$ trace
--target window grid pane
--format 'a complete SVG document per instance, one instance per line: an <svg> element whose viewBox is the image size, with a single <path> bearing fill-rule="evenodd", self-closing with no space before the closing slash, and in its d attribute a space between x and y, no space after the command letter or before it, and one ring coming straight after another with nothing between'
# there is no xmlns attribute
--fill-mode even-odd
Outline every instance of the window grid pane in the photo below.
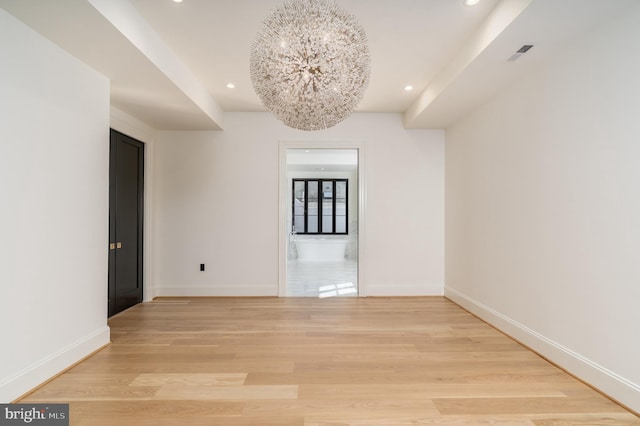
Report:
<svg viewBox="0 0 640 426"><path fill-rule="evenodd" d="M348 179L293 179L293 213L294 221L293 232L303 234L348 234Z"/></svg>
<svg viewBox="0 0 640 426"><path fill-rule="evenodd" d="M293 189L294 193L293 202L294 226L294 233L302 233L306 232L305 223L305 181L294 181Z"/></svg>

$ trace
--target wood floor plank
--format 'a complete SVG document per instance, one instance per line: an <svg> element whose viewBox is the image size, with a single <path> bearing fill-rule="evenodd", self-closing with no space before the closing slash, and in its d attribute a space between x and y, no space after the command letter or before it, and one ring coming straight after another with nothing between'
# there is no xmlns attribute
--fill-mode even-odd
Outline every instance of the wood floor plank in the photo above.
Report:
<svg viewBox="0 0 640 426"><path fill-rule="evenodd" d="M605 398L594 396L590 398L551 398L547 397L533 398L528 397L518 398L464 398L434 399L435 405L443 415L479 414L483 415L490 414L510 414L569 413L586 413L599 414L624 412L624 409Z"/></svg>
<svg viewBox="0 0 640 426"><path fill-rule="evenodd" d="M310 356L316 358L320 357L325 358L342 354L356 354L362 358L362 354L373 353L378 354L419 353L413 344L362 343L360 344L343 344L339 343L331 344L318 344L305 339L299 344L263 345L252 345L250 344L239 346L232 345L228 348L235 353L237 359L242 359L248 357L253 358L257 356L264 358L287 358L306 359ZM310 351L310 345L314 347ZM248 343L251 339L247 339Z"/></svg>
<svg viewBox="0 0 640 426"><path fill-rule="evenodd" d="M500 385L490 384L450 384L437 383L433 384L398 384L379 386L349 384L345 385L300 385L300 399L331 399L335 400L346 399L356 400L360 399L377 400L383 400L391 394L400 399L427 399L460 398L464 399L477 398L511 398L534 397L551 397L562 398L566 396L562 391L556 390L549 383L505 383Z"/></svg>
<svg viewBox="0 0 640 426"><path fill-rule="evenodd" d="M144 361L128 362L125 358L116 363L112 360L99 360L81 364L70 370L68 374L111 373L120 373L124 374L137 373L183 373L187 374L208 373L226 373L247 372L280 374L293 372L295 362L286 360L249 358L244 360L212 360L208 362L188 363L177 364L168 359L162 362L149 363Z"/></svg>
<svg viewBox="0 0 640 426"><path fill-rule="evenodd" d="M181 400L204 400L217 401L232 400L237 401L274 399L281 400L298 399L298 385L256 385L215 387L200 385L176 385L172 384L163 386L154 394L153 398L172 401Z"/></svg>
<svg viewBox="0 0 640 426"><path fill-rule="evenodd" d="M229 424L229 419L241 418L243 409L243 403L230 401L217 402L211 401L180 401L180 404L169 404L165 401L133 401L122 400L118 401L81 401L70 404L70 412L71 424L75 426L96 426L133 425L137 426L214 425L220 425Z"/></svg>
<svg viewBox="0 0 640 426"><path fill-rule="evenodd" d="M239 386L243 385L247 375L246 373L219 373L209 374L205 373L193 374L184 374L175 373L171 374L140 374L128 385L133 386L157 386L176 385L199 386Z"/></svg>
<svg viewBox="0 0 640 426"><path fill-rule="evenodd" d="M109 320L112 344L25 397L22 402L69 402L72 426L131 425L297 425L407 425L411 424L533 426L640 425L640 419L442 297L421 298L365 298L304 299L286 298L164 298L137 306Z"/></svg>
<svg viewBox="0 0 640 426"><path fill-rule="evenodd" d="M467 417L447 416L413 416L409 415L372 418L358 418L350 415L345 421L338 415L307 416L305 419L305 426L309 426L313 425L320 426L368 426L372 425L391 426L426 425L465 426L535 426L529 419L523 418L497 418L493 417L487 418L477 417L471 418Z"/></svg>
<svg viewBox="0 0 640 426"><path fill-rule="evenodd" d="M481 372L462 369L458 371L453 369L446 371L441 371L434 369L427 370L386 372L364 371L303 372L291 373L249 373L246 380L246 384L264 384L268 383L291 384L380 384L386 385L393 384L463 383L485 383L496 384L508 382L513 383L552 383L573 380L561 372L539 370L527 372L518 371L511 373L500 372L494 373L485 371Z"/></svg>
<svg viewBox="0 0 640 426"><path fill-rule="evenodd" d="M608 413L606 414L587 414L577 415L573 414L568 416L556 415L552 417L533 420L533 424L536 426L606 426L610 425L623 426L636 426L640 424L640 419L630 413L620 413L618 414Z"/></svg>
<svg viewBox="0 0 640 426"><path fill-rule="evenodd" d="M320 418L324 416L331 416L340 413L340 421L387 418L412 416L413 417L438 416L439 413L432 401L428 399L419 400L389 399L377 399L371 400L360 398L352 400L341 398L332 400L324 399L318 400L266 401L261 401L246 403L242 416L253 417L257 419L285 414L289 416L300 416Z"/></svg>
<svg viewBox="0 0 640 426"><path fill-rule="evenodd" d="M81 401L106 401L129 400L145 400L152 399L161 388L158 386L139 386L135 387L123 386L66 386L62 387L54 385L43 387L25 398L23 402L58 402Z"/></svg>
<svg viewBox="0 0 640 426"><path fill-rule="evenodd" d="M409 363L414 362L437 363L437 364L458 362L461 363L470 363L479 361L500 362L536 361L546 363L542 358L530 351L522 351L510 352L506 351L494 352L489 351L483 352L439 352L368 352L365 358L370 361L379 361L383 362L397 360ZM363 359L362 353L334 353L331 358L337 361L358 361Z"/></svg>

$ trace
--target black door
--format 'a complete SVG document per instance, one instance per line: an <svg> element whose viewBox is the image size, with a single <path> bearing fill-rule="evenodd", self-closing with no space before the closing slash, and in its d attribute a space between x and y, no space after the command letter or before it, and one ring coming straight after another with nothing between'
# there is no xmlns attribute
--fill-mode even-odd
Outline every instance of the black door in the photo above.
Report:
<svg viewBox="0 0 640 426"><path fill-rule="evenodd" d="M109 236L110 240L109 249L108 308L110 317L115 314L142 301L143 265L143 209L144 143L111 129L110 138L110 165Z"/></svg>

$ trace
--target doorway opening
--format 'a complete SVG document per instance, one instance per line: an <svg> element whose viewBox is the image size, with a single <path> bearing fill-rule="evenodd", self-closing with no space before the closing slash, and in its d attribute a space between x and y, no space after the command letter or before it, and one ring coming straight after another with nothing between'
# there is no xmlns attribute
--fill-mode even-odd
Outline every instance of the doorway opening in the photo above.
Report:
<svg viewBox="0 0 640 426"><path fill-rule="evenodd" d="M280 196L281 213L280 218L281 259L279 296L284 297L351 297L363 295L360 268L362 254L360 236L362 209L361 147L350 144L336 144L317 146L282 143L281 147Z"/></svg>

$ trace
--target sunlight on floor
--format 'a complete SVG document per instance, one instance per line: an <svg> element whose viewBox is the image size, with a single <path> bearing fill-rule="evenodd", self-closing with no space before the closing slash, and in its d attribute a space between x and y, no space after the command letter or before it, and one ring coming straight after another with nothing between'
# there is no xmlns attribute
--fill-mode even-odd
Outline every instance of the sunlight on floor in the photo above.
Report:
<svg viewBox="0 0 640 426"><path fill-rule="evenodd" d="M287 296L292 297L353 297L358 295L358 276L357 272L358 264L356 259L348 259L341 262L319 262L289 261L287 267Z"/></svg>
<svg viewBox="0 0 640 426"><path fill-rule="evenodd" d="M333 297L351 294L357 294L357 290L352 282L347 283L343 283L324 286L319 287L319 293L318 297L321 298Z"/></svg>

